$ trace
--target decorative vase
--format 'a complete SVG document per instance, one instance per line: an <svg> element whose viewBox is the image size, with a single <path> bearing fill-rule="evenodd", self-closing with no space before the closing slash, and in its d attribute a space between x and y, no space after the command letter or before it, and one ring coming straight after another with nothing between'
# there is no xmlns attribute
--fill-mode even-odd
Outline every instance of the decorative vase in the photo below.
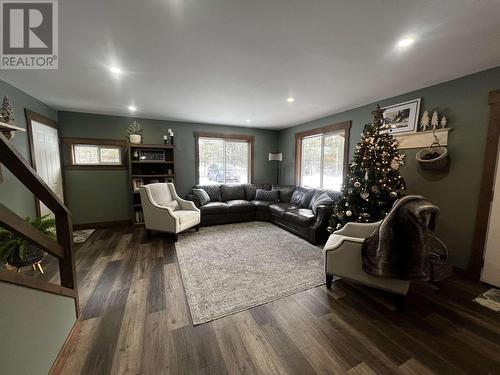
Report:
<svg viewBox="0 0 500 375"><path fill-rule="evenodd" d="M129 137L130 143L133 144L140 144L142 140L142 136L139 134L130 134Z"/></svg>

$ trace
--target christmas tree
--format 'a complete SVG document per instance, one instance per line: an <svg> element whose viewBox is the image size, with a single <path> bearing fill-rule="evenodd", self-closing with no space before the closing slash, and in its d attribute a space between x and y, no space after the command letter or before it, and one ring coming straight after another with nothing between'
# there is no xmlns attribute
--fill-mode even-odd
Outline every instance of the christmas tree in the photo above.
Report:
<svg viewBox="0 0 500 375"><path fill-rule="evenodd" d="M3 99L3 102L0 111L0 121L10 124L14 124L14 108L10 101L10 100L6 95Z"/></svg>
<svg viewBox="0 0 500 375"><path fill-rule="evenodd" d="M348 222L374 222L382 219L388 213L394 202L400 195L400 190L405 189L405 183L399 171L404 162L405 155L399 153L398 148L399 142L388 131L389 125L385 124L383 118L383 112L378 105L376 110L372 112L374 119L373 123L366 125L360 140L356 147L353 159L350 163L349 170L341 190L341 197L335 204L329 225L329 231L338 230Z"/></svg>

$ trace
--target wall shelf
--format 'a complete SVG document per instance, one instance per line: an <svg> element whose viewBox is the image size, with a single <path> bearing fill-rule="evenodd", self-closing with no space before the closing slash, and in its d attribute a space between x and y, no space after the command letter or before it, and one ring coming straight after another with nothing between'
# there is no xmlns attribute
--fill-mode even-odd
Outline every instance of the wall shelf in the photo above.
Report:
<svg viewBox="0 0 500 375"><path fill-rule="evenodd" d="M21 131L26 132L26 129L9 124L8 123L0 122L0 131L12 130L17 131Z"/></svg>
<svg viewBox="0 0 500 375"><path fill-rule="evenodd" d="M399 141L399 149L407 149L422 148L429 147L435 140L434 135L434 131L439 143L442 146L448 146L448 135L452 128L445 128L443 129L439 129L420 132L394 134L395 138Z"/></svg>

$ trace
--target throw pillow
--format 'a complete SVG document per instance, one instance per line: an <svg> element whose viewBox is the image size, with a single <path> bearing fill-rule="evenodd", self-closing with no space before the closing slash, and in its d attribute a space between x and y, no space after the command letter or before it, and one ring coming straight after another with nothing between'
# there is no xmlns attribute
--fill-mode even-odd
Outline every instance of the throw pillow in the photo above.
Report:
<svg viewBox="0 0 500 375"><path fill-rule="evenodd" d="M323 205L331 205L334 203L327 193L324 193L315 200L312 206L312 210L315 215L318 207L318 206Z"/></svg>
<svg viewBox="0 0 500 375"><path fill-rule="evenodd" d="M210 198L206 191L202 189L193 189L193 194L197 197L201 207L202 206L203 206L210 202Z"/></svg>
<svg viewBox="0 0 500 375"><path fill-rule="evenodd" d="M170 208L174 211L180 210L180 208L179 203L175 200L172 201L167 203L164 205Z"/></svg>
<svg viewBox="0 0 500 375"><path fill-rule="evenodd" d="M260 201L266 201L277 202L278 200L278 191L276 190L267 190L257 189L256 192L255 200Z"/></svg>
<svg viewBox="0 0 500 375"><path fill-rule="evenodd" d="M214 185L196 185L192 188L197 189L203 189L208 195L210 199L210 202L220 202L221 200L221 196L220 185L216 184L212 184Z"/></svg>
<svg viewBox="0 0 500 375"><path fill-rule="evenodd" d="M293 205L303 208L307 208L312 197L314 193L314 189L308 189L303 187L299 187L295 189L295 190L290 201Z"/></svg>

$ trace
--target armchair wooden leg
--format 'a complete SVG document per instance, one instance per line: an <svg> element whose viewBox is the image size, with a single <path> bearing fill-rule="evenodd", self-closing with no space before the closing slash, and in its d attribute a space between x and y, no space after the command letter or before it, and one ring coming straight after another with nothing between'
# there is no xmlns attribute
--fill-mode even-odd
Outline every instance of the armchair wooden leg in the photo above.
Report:
<svg viewBox="0 0 500 375"><path fill-rule="evenodd" d="M146 230L146 232L147 238L151 238L151 230Z"/></svg>
<svg viewBox="0 0 500 375"><path fill-rule="evenodd" d="M330 275L326 274L326 285L328 289L330 289L332 285L333 281L333 275Z"/></svg>
<svg viewBox="0 0 500 375"><path fill-rule="evenodd" d="M402 295L396 295L396 305L397 311L402 312L406 311L406 296Z"/></svg>
<svg viewBox="0 0 500 375"><path fill-rule="evenodd" d="M199 225L195 226L196 233L197 232L199 232Z"/></svg>
<svg viewBox="0 0 500 375"><path fill-rule="evenodd" d="M173 241L175 244L178 240L178 235L175 233L174 232L172 239L173 237Z"/></svg>

